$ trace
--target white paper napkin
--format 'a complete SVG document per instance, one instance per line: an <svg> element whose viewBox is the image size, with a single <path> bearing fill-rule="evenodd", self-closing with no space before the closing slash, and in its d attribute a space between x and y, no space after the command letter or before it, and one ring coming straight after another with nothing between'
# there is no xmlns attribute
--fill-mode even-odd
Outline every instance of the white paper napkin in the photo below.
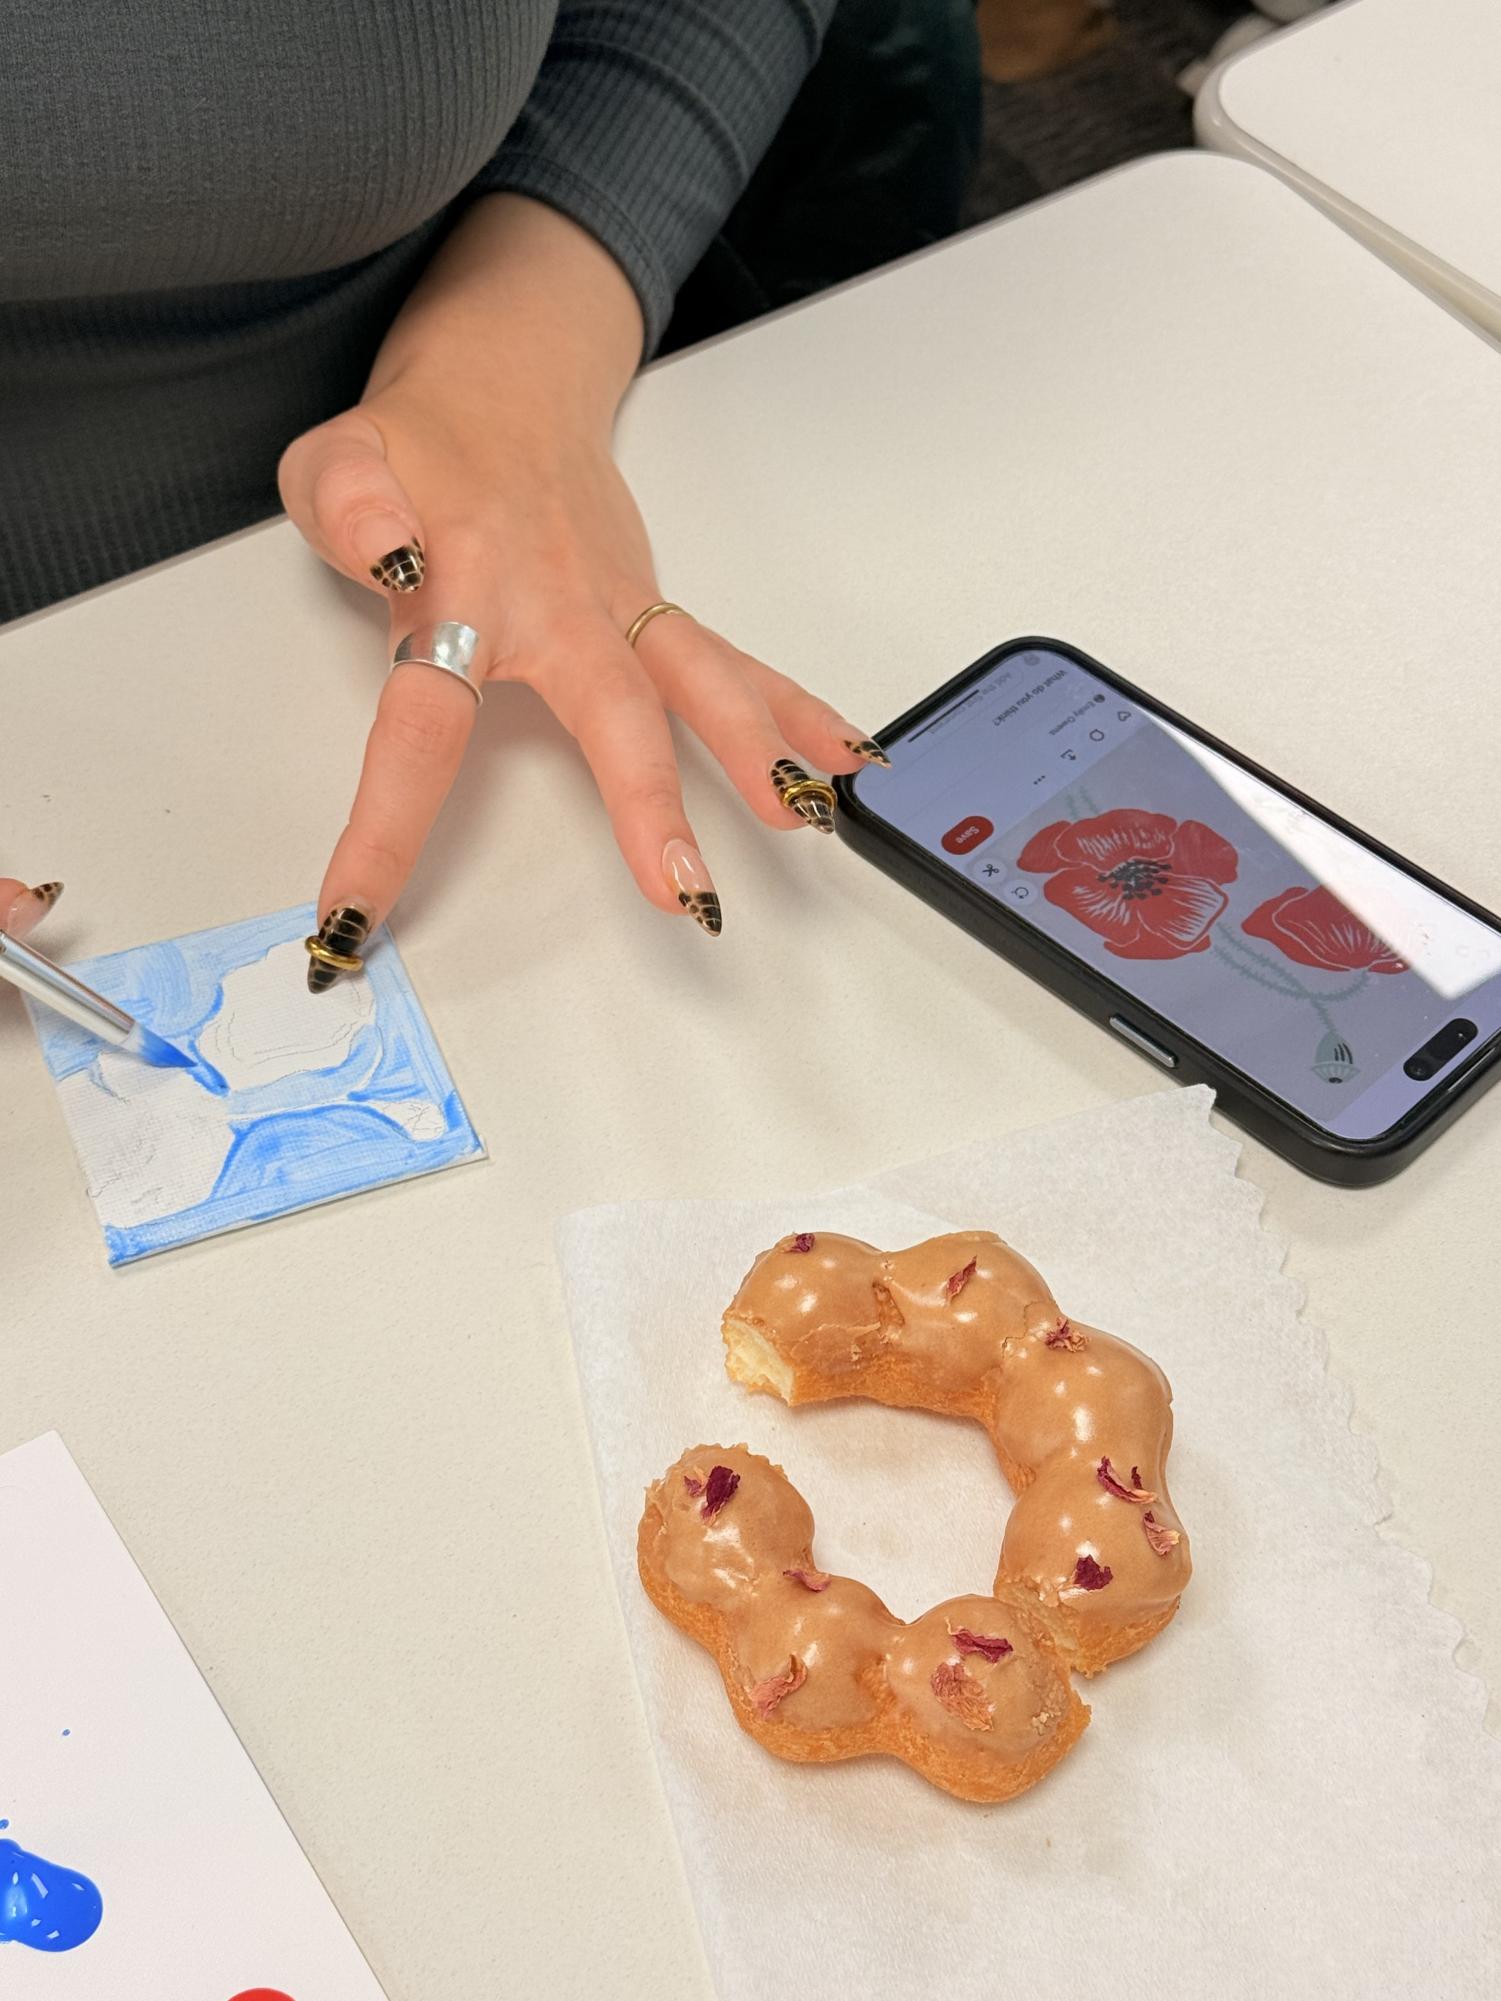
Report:
<svg viewBox="0 0 1501 2001"><path fill-rule="evenodd" d="M563 1224L561 1254L614 1567L652 1734L711 1966L723 2001L1008 2001L1281 2001L1281 1997L1494 2001L1501 1992L1501 1745L1483 1731L1484 1690L1453 1662L1461 1627L1429 1602L1429 1566L1383 1536L1374 1451L1350 1433L1349 1408L1260 1218L1261 1194L1235 1175L1236 1147L1208 1126L1209 1093L1173 1091L891 1173L875 1185L771 1203L631 1205L584 1212ZM813 1769L776 1761L736 1727L711 1658L669 1625L640 1589L633 1552L643 1490L689 1444L744 1442L782 1464L814 1509L818 1563L864 1580L907 1619L944 1597L989 1587L1009 1496L979 1427L857 1402L788 1410L724 1377L718 1318L756 1252L793 1229L839 1229L892 1248L951 1227L994 1227L1040 1267L1067 1312L1136 1342L1164 1366L1175 1388L1174 1500L1192 1536L1196 1571L1177 1621L1139 1656L1080 1686L1094 1713L1081 1745L1030 1794L996 1809L959 1804L886 1759Z"/></svg>

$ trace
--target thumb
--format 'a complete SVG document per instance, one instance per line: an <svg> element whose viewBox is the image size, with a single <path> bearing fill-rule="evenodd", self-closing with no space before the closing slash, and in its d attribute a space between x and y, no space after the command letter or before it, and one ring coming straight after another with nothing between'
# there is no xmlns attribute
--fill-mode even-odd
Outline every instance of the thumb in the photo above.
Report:
<svg viewBox="0 0 1501 2001"><path fill-rule="evenodd" d="M285 510L308 542L323 559L357 582L403 593L419 589L426 567L417 512L387 462L384 440L376 424L359 410L348 411L297 438L284 452L278 468L278 483Z"/></svg>
<svg viewBox="0 0 1501 2001"><path fill-rule="evenodd" d="M49 881L31 888L17 879L0 878L0 929L16 940L23 939L51 909L62 892L62 883Z"/></svg>

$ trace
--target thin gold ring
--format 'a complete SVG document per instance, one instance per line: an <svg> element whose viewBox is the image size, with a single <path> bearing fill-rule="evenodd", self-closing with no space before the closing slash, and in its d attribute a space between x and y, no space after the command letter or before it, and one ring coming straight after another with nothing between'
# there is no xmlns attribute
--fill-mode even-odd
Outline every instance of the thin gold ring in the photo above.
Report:
<svg viewBox="0 0 1501 2001"><path fill-rule="evenodd" d="M650 622L658 616L667 615L692 616L679 605L664 600L650 605L632 622L625 635L627 644L634 648L641 633Z"/></svg>
<svg viewBox="0 0 1501 2001"><path fill-rule="evenodd" d="M825 781L809 778L791 784L778 791L780 802L789 809L794 809L800 799L816 797L820 799L831 809L837 804L837 796L832 786Z"/></svg>
<svg viewBox="0 0 1501 2001"><path fill-rule="evenodd" d="M338 952L323 944L315 934L304 939L305 948L312 958L332 968L346 972L357 972L363 969L364 963L362 958Z"/></svg>

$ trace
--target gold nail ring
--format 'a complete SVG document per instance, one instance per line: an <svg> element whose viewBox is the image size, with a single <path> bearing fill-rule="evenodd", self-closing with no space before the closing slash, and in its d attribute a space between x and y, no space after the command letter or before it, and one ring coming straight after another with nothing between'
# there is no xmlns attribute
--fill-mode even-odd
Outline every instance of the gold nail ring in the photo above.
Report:
<svg viewBox="0 0 1501 2001"><path fill-rule="evenodd" d="M660 601L650 605L632 622L625 634L627 644L634 648L641 633L650 622L657 617L667 615L690 616L680 605L666 601Z"/></svg>
<svg viewBox="0 0 1501 2001"><path fill-rule="evenodd" d="M305 949L312 958L332 968L345 972L357 972L363 969L363 958L338 952L322 943L315 934L304 939Z"/></svg>

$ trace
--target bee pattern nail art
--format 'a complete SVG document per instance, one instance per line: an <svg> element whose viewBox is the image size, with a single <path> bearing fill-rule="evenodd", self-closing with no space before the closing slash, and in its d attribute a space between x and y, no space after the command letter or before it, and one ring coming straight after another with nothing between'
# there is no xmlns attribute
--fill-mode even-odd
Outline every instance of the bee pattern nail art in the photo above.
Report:
<svg viewBox="0 0 1501 2001"><path fill-rule="evenodd" d="M710 936L719 936L722 930L722 916L719 896L712 892L679 892L678 898L680 904L700 925Z"/></svg>
<svg viewBox="0 0 1501 2001"><path fill-rule="evenodd" d="M833 788L824 781L814 779L803 767L789 759L779 759L772 765L770 777L781 803L808 823L827 833L833 833Z"/></svg>
<svg viewBox="0 0 1501 2001"><path fill-rule="evenodd" d="M350 958L356 958L370 928L370 916L357 906L336 906L324 920L316 936L316 942L329 951ZM329 965L315 956L310 956L307 971L308 989L314 993L325 991L335 983L344 969Z"/></svg>
<svg viewBox="0 0 1501 2001"><path fill-rule="evenodd" d="M867 738L858 740L844 739L844 747L851 753L870 763L891 769L891 760L874 740Z"/></svg>
<svg viewBox="0 0 1501 2001"><path fill-rule="evenodd" d="M401 546L387 553L370 570L371 577L385 589L402 594L414 592L422 585L425 575L425 554L420 544L413 542Z"/></svg>

